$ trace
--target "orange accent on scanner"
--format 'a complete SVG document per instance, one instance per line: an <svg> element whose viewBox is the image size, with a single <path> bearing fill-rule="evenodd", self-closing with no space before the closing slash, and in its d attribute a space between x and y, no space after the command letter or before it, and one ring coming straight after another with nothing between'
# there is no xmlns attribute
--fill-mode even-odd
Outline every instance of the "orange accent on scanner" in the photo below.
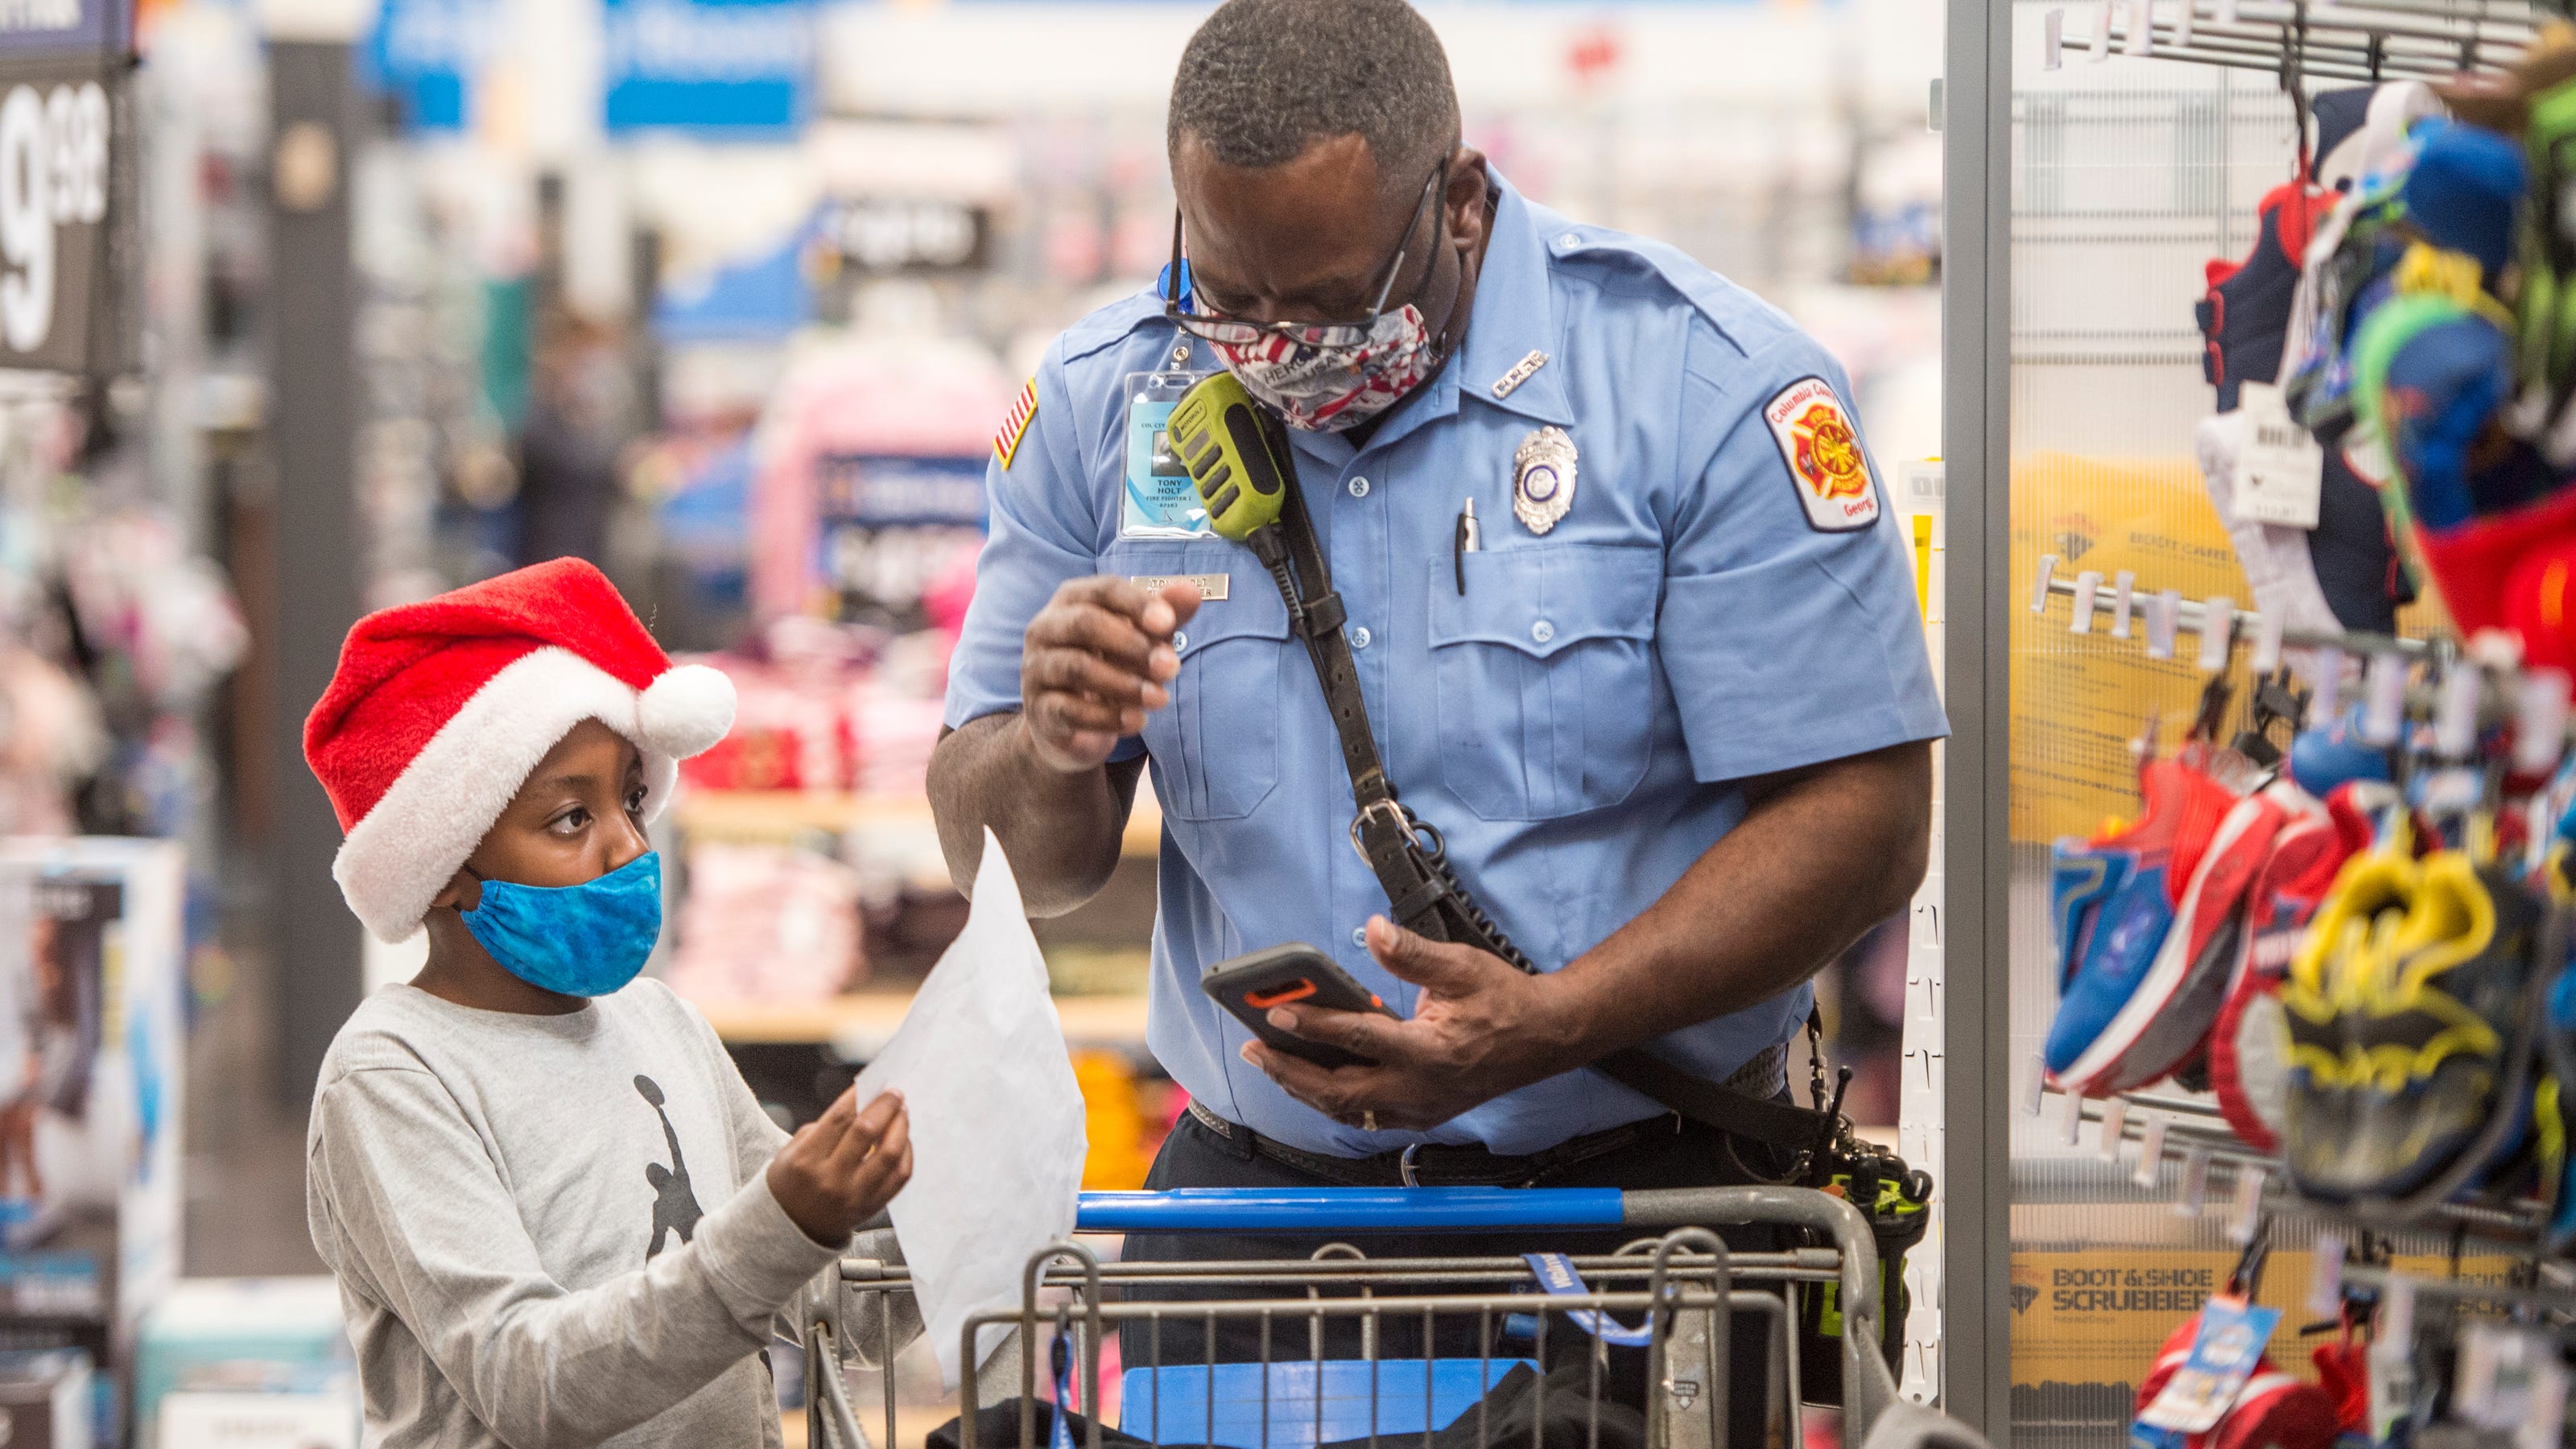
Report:
<svg viewBox="0 0 2576 1449"><path fill-rule="evenodd" d="M1294 984L1272 992L1247 992L1244 998L1247 1004L1256 1009L1267 1010L1273 1007L1308 998L1316 994L1318 989L1310 979L1301 978Z"/></svg>

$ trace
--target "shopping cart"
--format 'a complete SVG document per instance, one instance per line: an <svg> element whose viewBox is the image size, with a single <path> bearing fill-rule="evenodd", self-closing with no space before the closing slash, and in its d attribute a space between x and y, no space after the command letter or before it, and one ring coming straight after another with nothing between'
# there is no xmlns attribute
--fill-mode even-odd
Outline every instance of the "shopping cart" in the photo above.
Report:
<svg viewBox="0 0 2576 1449"><path fill-rule="evenodd" d="M1802 1445L1796 1323L1804 1293L1831 1293L1841 1316L1846 1443L1865 1449L1985 1449L1965 1425L1900 1400L1879 1347L1879 1262L1867 1221L1840 1198L1807 1189L1761 1186L1667 1190L1458 1188L1242 1190L1083 1194L1077 1231L1346 1236L1539 1230L1636 1233L1615 1255L1374 1259L1340 1241L1301 1261L1104 1262L1079 1242L1058 1243L1029 1260L1019 1309L975 1315L963 1326L963 1361L1000 1326L1009 1336L963 1384L958 1449L1011 1449L976 1421L987 1395L1018 1391L1016 1449L1065 1438L1042 1427L1041 1392L1083 1414L1085 1449L1102 1446L1102 1343L1139 1324L1146 1351L1121 1367L1114 1428L1150 1442L1295 1449L1346 1441L1459 1444L1543 1443L1543 1429L1580 1435L1588 1449L1759 1449L1728 1444L1732 1315L1753 1314L1771 1348L1763 1397L1767 1444ZM817 1449L869 1449L841 1370L852 1357L881 1377L885 1449L896 1445L893 1299L911 1290L901 1265L845 1260L840 1295L821 1298L803 1314L810 1443ZM1832 1246L1731 1253L1712 1229L1745 1223L1801 1228ZM1645 1351L1643 1410L1608 1396L1611 1345ZM1252 1361L1220 1361L1220 1333L1260 1346ZM1420 1357L1380 1352L1391 1340L1409 1337ZM1165 1355L1166 1335L1197 1347Z"/></svg>

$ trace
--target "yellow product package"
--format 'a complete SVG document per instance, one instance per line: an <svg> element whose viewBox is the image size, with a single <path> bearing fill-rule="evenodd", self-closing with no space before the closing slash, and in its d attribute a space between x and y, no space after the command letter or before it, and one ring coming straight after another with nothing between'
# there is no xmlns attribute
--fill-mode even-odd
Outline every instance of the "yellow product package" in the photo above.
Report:
<svg viewBox="0 0 2576 1449"><path fill-rule="evenodd" d="M2196 636L2184 632L2171 660L2148 658L2143 604L2126 640L2108 638L2113 582L2123 570L2133 573L2139 595L2174 587L2190 600L2222 595L2249 609L2248 591L2197 465L2189 457L2109 459L2040 451L2014 460L2011 490L2010 694L2011 836L2018 842L2092 833L2109 816L2131 816L2137 811L2135 761L2130 747L2153 714L2168 744L2188 728L2202 688ZM2104 581L2092 634L2070 633L2070 600L2052 597L2044 615L2028 609L2039 558L2055 554L2059 578L2097 570Z"/></svg>

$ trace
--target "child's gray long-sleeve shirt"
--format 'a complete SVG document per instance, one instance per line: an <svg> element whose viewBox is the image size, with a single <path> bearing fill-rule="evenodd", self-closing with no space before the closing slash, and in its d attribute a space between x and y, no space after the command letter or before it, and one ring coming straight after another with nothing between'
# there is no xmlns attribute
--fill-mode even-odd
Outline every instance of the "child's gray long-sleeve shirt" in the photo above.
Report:
<svg viewBox="0 0 2576 1449"><path fill-rule="evenodd" d="M644 979L567 1016L531 1016L466 1009L405 985L377 992L345 1024L324 1061L308 1132L308 1218L315 1245L337 1275L361 1373L369 1446L532 1449L600 1445L621 1449L777 1444L779 1427L770 1377L755 1355L769 1340L773 1315L839 1254L796 1228L767 1189L764 1168L785 1137L761 1110L704 1020L657 982Z"/></svg>

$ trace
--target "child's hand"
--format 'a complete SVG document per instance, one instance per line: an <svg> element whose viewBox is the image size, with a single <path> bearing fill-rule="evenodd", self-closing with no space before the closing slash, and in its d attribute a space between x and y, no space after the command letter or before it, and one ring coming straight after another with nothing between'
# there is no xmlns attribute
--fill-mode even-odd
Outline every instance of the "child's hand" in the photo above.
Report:
<svg viewBox="0 0 2576 1449"><path fill-rule="evenodd" d="M859 1111L853 1087L834 1101L817 1121L799 1129L774 1157L766 1172L769 1190L793 1222L817 1243L836 1244L846 1241L859 1226L884 1208L908 1181L913 1167L907 1117L900 1094L889 1090Z"/></svg>

